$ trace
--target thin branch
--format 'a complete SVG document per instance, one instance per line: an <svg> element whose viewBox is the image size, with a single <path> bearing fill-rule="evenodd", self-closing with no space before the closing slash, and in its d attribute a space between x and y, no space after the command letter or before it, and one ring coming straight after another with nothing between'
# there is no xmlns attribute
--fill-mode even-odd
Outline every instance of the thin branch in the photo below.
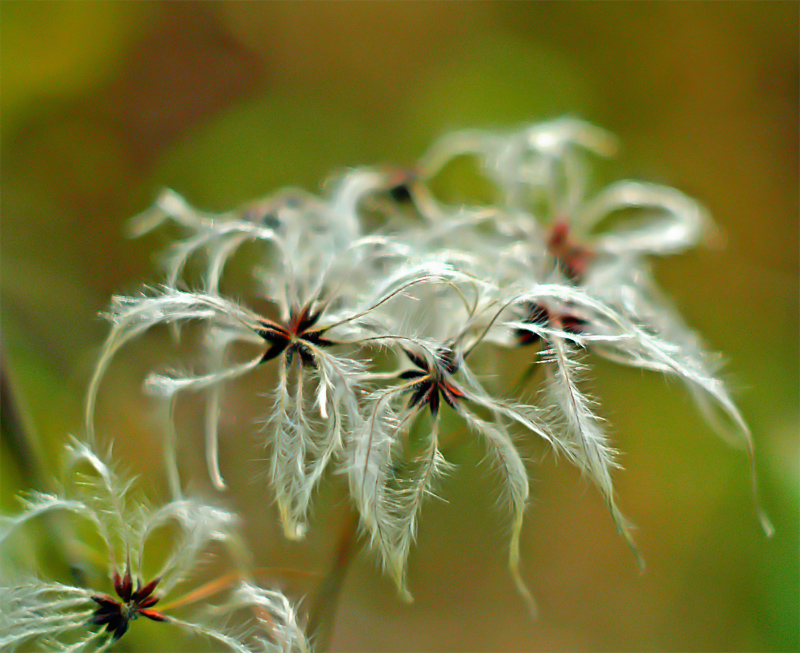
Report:
<svg viewBox="0 0 800 653"><path fill-rule="evenodd" d="M310 639L314 644L315 650L324 651L328 649L335 623L338 602L347 572L357 549L356 543L359 519L357 513L351 509L342 527L330 571L322 582L309 612L307 631Z"/></svg>

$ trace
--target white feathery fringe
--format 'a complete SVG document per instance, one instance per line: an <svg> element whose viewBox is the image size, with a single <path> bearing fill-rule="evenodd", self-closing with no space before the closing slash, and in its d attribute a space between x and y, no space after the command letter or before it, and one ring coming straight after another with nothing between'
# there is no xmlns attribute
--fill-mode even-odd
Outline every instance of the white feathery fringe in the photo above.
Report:
<svg viewBox="0 0 800 653"><path fill-rule="evenodd" d="M657 313L662 317L655 323L649 319L647 327L639 326L612 306L578 288L562 287L555 284L540 284L523 297L530 301L558 301L589 318L590 328L600 328L598 333L591 332L574 334L550 327L543 327L517 322L507 323L508 328L531 330L546 339L571 341L618 363L651 370L674 376L684 383L709 424L732 445L743 449L747 452L751 470L751 483L756 510L764 531L769 536L774 530L760 502L755 467L754 450L750 430L723 384L706 365L707 354L703 352L698 341L666 307L661 311L651 302L646 316L639 312L643 317L652 317L652 313ZM679 337L679 342L671 342L660 336L660 330ZM638 293L633 301L640 307L646 296ZM656 334L649 332L653 327L657 330ZM654 290L647 285L648 293Z"/></svg>
<svg viewBox="0 0 800 653"><path fill-rule="evenodd" d="M186 292L166 287L135 297L115 297L112 304L112 310L107 316L113 326L103 346L88 387L85 411L85 424L90 444L94 443L94 423L95 407L100 383L110 363L118 351L129 342L159 324L178 324L191 320L209 320L222 326L251 332L256 330L260 323L257 315L219 296Z"/></svg>
<svg viewBox="0 0 800 653"><path fill-rule="evenodd" d="M387 402L383 402L382 414L370 422L370 442L356 451L351 470L351 486L372 546L378 551L384 568L397 586L401 598L408 602L413 601L406 579L406 565L411 545L416 535L418 518L425 496L432 494L437 478L449 468L438 449L438 420L434 418L430 433L423 438L424 446L409 460L395 462L395 457L402 457L399 429L408 428L419 412L408 409L396 415Z"/></svg>
<svg viewBox="0 0 800 653"><path fill-rule="evenodd" d="M638 224L631 223L626 230L620 227L612 231L607 231L596 237L593 246L594 251L611 256L625 256L647 254L663 255L681 252L699 243L712 227L708 213L699 203L673 188L642 182L622 181L611 185L580 208L571 223L583 235L587 236L605 219L615 212L627 209L647 209L650 213L665 214L661 218Z"/></svg>
<svg viewBox="0 0 800 653"><path fill-rule="evenodd" d="M207 466L211 480L218 489L223 490L226 486L220 471L218 449L218 422L220 411L222 384L245 375L260 365L262 361L262 354L239 365L234 364L226 368L222 365L223 349L211 351L219 351L219 358L213 356L211 362L218 371L198 376L177 377L158 374L151 374L145 379L144 388L147 392L171 401L182 391L208 390L205 423L205 446ZM169 437L164 446L175 446ZM177 474L177 469L169 469L170 473Z"/></svg>
<svg viewBox="0 0 800 653"><path fill-rule="evenodd" d="M644 569L644 562L634 542L629 522L616 505L611 470L619 466L615 459L616 452L610 446L600 418L591 411L593 401L580 392L578 383L583 367L571 354L569 344L561 338L551 336L548 341L549 349L544 352L547 375L546 391L556 412L556 420L561 423L560 432L570 440L575 463L590 477L602 495L618 528L636 557L640 568Z"/></svg>
<svg viewBox="0 0 800 653"><path fill-rule="evenodd" d="M59 640L66 638L83 644L88 641L79 639L82 634L90 640L97 638L97 633L86 632L86 625L97 605L91 600L91 591L56 583L44 583L37 579L22 579L9 585L4 578L0 587L0 648L5 651L14 651L31 644L42 639L49 640L54 650L68 650L68 644L59 647Z"/></svg>
<svg viewBox="0 0 800 653"><path fill-rule="evenodd" d="M231 554L238 545L233 529L238 520L232 513L194 499L182 499L151 509L138 496L125 500L131 483L121 480L114 470L86 444L73 440L68 450L66 470L69 480L65 492L75 492L75 498L41 494L31 494L19 516L2 518L4 527L0 547L6 546L8 533L47 511L64 510L85 518L94 525L108 547L108 568L99 572L117 583L120 576L129 575L136 583L158 578L157 597L164 598L178 585L185 582L203 559L210 544L220 542L232 547ZM0 648L11 651L22 647L60 651L105 651L116 642L103 624L91 625L101 609L97 599L107 596L91 589L26 577L21 570L0 568ZM231 624L229 618L220 628L200 612L192 620L164 612L164 623L198 635L236 652L307 650L305 639L292 606L279 592L253 588L245 601L238 590L234 591L215 609L232 612L248 605L258 610L255 629L252 616L240 625ZM149 542L171 524L175 525L166 557L156 575L143 577L144 553ZM126 611L123 599L108 596L120 604L121 615ZM92 556L87 562L87 567L96 561ZM276 631L273 624L281 624L282 630ZM169 611L169 604L156 609Z"/></svg>
<svg viewBox="0 0 800 653"><path fill-rule="evenodd" d="M242 583L237 589L234 600L243 606L252 610L260 625L260 629L269 634L269 641L259 637L260 642L265 645L268 652L274 650L283 653L308 653L311 649L309 643L299 622L299 618L296 607L290 603L284 595L277 591L265 589L250 583Z"/></svg>
<svg viewBox="0 0 800 653"><path fill-rule="evenodd" d="M512 518L508 558L509 570L518 592L525 602L531 615L535 617L538 613L536 602L522 577L520 567L520 541L524 515L529 495L529 482L524 464L505 425L501 422L493 424L481 419L466 409L457 411L465 420L471 429L483 436L489 458L499 471L503 482L504 498L508 502Z"/></svg>
<svg viewBox="0 0 800 653"><path fill-rule="evenodd" d="M649 257L681 253L714 233L706 208L679 191L652 183L620 181L590 196L590 158L614 156L619 145L610 133L575 118L562 118L503 133L469 129L446 136L434 144L411 171L400 175L388 168L359 168L342 173L319 197L294 189L283 189L252 205L219 215L197 211L174 191L164 190L154 208L135 219L131 230L140 235L171 219L186 233L166 255L166 287L137 297L115 298L110 318L113 324L89 386L85 417L89 443L94 443L93 421L100 381L120 348L155 325L166 324L178 336L182 324L197 319L209 329L202 369L196 374L151 374L146 382L171 411L181 391L206 392L205 445L208 472L216 488L225 488L219 465L218 427L224 384L256 369L268 356L230 362L227 355L234 344L273 347L279 368L266 422L271 453L269 474L286 536L298 539L306 529L312 495L332 461L343 465L363 526L385 569L408 600L406 565L423 501L448 467L438 448L438 411L431 405L432 427L412 447L406 444L427 406L403 405L424 375L437 384L452 374L461 396L447 399L474 433L482 435L489 458L500 474L512 520L508 563L516 586L534 612L535 606L520 574L520 533L529 490L527 472L510 433L520 427L537 435L583 471L603 495L618 528L638 557L627 521L616 505L611 473L618 464L594 401L580 390L584 364L577 356L580 347L625 365L658 371L676 377L687 387L703 416L731 442L748 451L754 498L766 533L772 529L759 503L752 435L700 342L657 289L648 266ZM543 408L489 394L463 360L478 348L520 346L525 331L542 340ZM273 341L262 335L268 320L218 294L227 264L246 242L263 243L264 256L254 270L258 305L266 299L284 322ZM442 203L427 184L454 159L465 155L475 160L500 199L491 206L459 206ZM165 452L175 503L160 519L178 519L198 508L184 506L173 448L175 427L171 417ZM421 351L429 369L418 378L384 360L394 352L402 361L409 350ZM78 513L84 508L52 494L34 497L30 515L57 507ZM188 262L199 263L202 292L178 291ZM116 519L113 532L126 533L122 499L97 520ZM279 600L254 586L241 591L258 601ZM637 220L604 229L621 212L635 213ZM386 226L365 234L374 220L373 209L388 219ZM210 534L196 541L189 537L188 547L197 552ZM548 319L520 312L539 306ZM284 634L284 650L295 650L291 635ZM457 352L457 361L448 361L441 351Z"/></svg>
<svg viewBox="0 0 800 653"><path fill-rule="evenodd" d="M431 493L436 478L449 467L438 449L438 413L432 417L431 431L424 436L422 449L409 460L405 459L402 442L426 407L398 408L394 407L417 382L412 380L398 386L374 392L367 402L371 407L365 430L355 438L349 469L350 487L372 545L378 551L384 567L397 584L402 597L407 600L411 598L406 579L406 564L410 547L416 533L417 521L424 497ZM528 491L527 472L504 424L503 419L518 423L549 441L553 440L536 408L519 406L492 399L469 372L460 358L459 378L467 392L457 405L456 411L472 429L484 436L492 459L501 471L512 514L512 529L509 553L509 564L515 584L529 606L532 613L536 611L535 604L519 573L519 539ZM482 420L467 407L471 402L490 411L497 422L493 423ZM418 340L418 345L434 360L438 357L436 346L425 346Z"/></svg>
<svg viewBox="0 0 800 653"><path fill-rule="evenodd" d="M302 539L306 529L306 519L313 492L331 460L343 447L343 432L353 432L361 420L358 393L364 371L359 363L344 357L332 355L320 349L314 349L316 367L308 371L303 367L281 365L271 413L266 422L270 432L271 449L270 476L285 533L289 539Z"/></svg>

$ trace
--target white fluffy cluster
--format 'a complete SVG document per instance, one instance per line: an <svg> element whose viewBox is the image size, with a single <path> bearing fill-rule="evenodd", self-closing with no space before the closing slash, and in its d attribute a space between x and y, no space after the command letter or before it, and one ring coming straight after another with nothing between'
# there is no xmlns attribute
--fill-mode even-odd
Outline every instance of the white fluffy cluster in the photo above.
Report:
<svg viewBox="0 0 800 653"><path fill-rule="evenodd" d="M465 430L480 438L501 476L511 523L510 566L520 591L528 597L519 575L519 535L529 492L528 476L514 439L526 431L543 440L587 474L604 498L619 529L635 550L627 521L616 506L612 480L617 461L594 400L581 391L587 351L630 366L662 372L681 380L712 424L753 456L750 432L698 340L656 288L648 266L648 257L678 253L699 243L712 227L703 207L674 188L623 180L589 196L589 164L593 156L611 156L617 147L611 134L580 121L564 118L510 133L458 132L441 139L413 168L353 169L335 178L321 197L296 189L282 190L258 202L224 214L201 213L169 189L132 226L137 235L174 221L183 234L166 253L163 284L135 296L115 298L108 316L112 326L90 385L86 427L92 434L96 398L104 372L122 346L156 325L169 325L177 335L184 324L197 321L205 327L201 370L183 375L154 372L146 381L147 390L171 404L183 392L206 392L205 443L209 475L218 489L226 486L218 458L218 425L226 383L257 371L268 382L264 435L269 451L269 476L286 536L300 539L306 527L310 503L325 470L332 466L347 475L351 497L360 514L362 527L402 594L410 599L404 571L422 502L449 465L441 450L439 421L443 411L453 411ZM450 168L462 162L475 163L492 198L481 206L443 200L437 189ZM492 351L513 350L532 367L519 384L490 382ZM262 247L248 287L235 287L226 275L245 244L251 261L256 246ZM176 425L170 425L166 460L174 493L180 497L181 483L173 452ZM535 405L523 389L536 369L540 388Z"/></svg>
<svg viewBox="0 0 800 653"><path fill-rule="evenodd" d="M247 569L235 529L238 519L233 513L194 499L179 499L154 507L106 462L84 443L74 440L67 448L66 484L62 492L28 494L23 512L13 517L0 517L0 646L1 650L106 651L128 631L132 621L144 618L177 628L218 649L246 653L289 652L302 653L309 649L293 607L280 593L258 587ZM63 557L72 562L73 585L41 578L53 562L46 560L27 561L25 531L33 527L32 521L50 520L45 522ZM227 549L233 570L209 582L198 569L210 554Z"/></svg>

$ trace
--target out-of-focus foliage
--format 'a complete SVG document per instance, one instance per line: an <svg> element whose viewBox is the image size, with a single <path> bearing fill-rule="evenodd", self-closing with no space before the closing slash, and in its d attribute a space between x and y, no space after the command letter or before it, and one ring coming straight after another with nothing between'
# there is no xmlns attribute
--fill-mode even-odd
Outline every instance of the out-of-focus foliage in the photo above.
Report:
<svg viewBox="0 0 800 653"><path fill-rule="evenodd" d="M655 269L662 284L714 349L725 352L740 407L753 429L764 500L778 533L765 541L751 508L744 457L718 443L679 389L629 371L602 368L595 384L625 455L617 478L621 507L638 524L637 538L649 568L642 577L609 523L602 504L566 465L538 462L523 539L526 578L543 606L539 621L530 622L505 573L503 524L492 518L492 502L478 448L465 447L458 462L477 471L444 481L440 494L450 505L431 502L421 514L420 543L409 560L417 603L403 606L367 558L357 558L344 587L332 647L350 650L798 650L798 630L798 486L798 5L794 3L122 3L4 1L0 6L2 134L2 284L3 365L18 409L42 445L25 447L4 410L2 507L11 511L11 495L49 477L68 432L78 432L84 389L105 327L96 316L114 292L131 292L143 279L158 280L151 256L159 236L128 242L123 234L125 220L150 204L162 186L174 187L196 206L221 210L292 183L314 191L327 170L358 164L411 162L436 136L461 127L506 128L571 112L621 136L625 154L610 173L670 184L703 201L724 231L724 247L697 252ZM263 484L243 476L236 491L247 491L248 538L266 543L256 554L258 565L324 572L330 562L344 506L334 491L320 496L306 544L283 542ZM115 437L115 452L136 471L147 470L161 439L136 388L158 354L142 348L111 370L98 412L99 427ZM232 437L248 437L257 397L227 429ZM313 582L283 579L298 595L313 590ZM164 491L163 479L147 479L153 491Z"/></svg>

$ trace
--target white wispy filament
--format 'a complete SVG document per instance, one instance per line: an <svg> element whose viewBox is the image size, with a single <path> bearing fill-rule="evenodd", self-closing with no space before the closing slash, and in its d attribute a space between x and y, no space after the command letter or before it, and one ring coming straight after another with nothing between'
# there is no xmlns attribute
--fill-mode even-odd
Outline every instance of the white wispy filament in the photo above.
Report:
<svg viewBox="0 0 800 653"><path fill-rule="evenodd" d="M136 218L131 231L140 235L170 220L182 233L164 257L164 284L135 296L115 298L107 316L112 325L90 382L85 425L92 445L101 382L110 364L131 341L162 324L178 336L185 323L196 322L204 329L196 372L153 370L144 385L171 409L164 451L175 501L183 499L174 446L182 428L173 421L175 402L189 392L205 394L205 453L209 476L218 490L226 487L219 459L221 417L226 410L225 387L236 379L268 368L259 436L269 451L266 470L285 535L296 540L305 533L314 496L329 469L343 471L364 532L403 597L410 600L407 562L425 502L444 473L457 473L441 447L440 411L454 411L461 429L480 439L498 475L510 522L509 564L515 584L533 610L534 604L520 570L520 539L531 488L518 444L532 435L577 466L598 489L618 529L643 565L627 519L618 508L613 479L621 467L598 400L582 391L594 356L672 376L684 384L711 425L749 455L753 493L765 532L773 530L758 501L753 437L701 342L658 289L649 268L652 257L678 254L707 240L714 227L703 205L678 190L651 183L623 180L592 193L591 159L615 154L618 142L609 132L570 117L502 133L468 129L442 138L411 168L359 168L340 173L322 196L287 188L239 209L218 215L197 210L172 190L163 191L154 208ZM491 204L469 207L437 196L435 179L454 159L472 157L495 192ZM499 350L510 351L530 368L514 389L491 364ZM246 242L260 245L259 254L251 253L249 287L227 271ZM278 598L251 587L241 591L274 607ZM29 509L43 511L62 500L42 495ZM294 622L287 608L282 624L289 642ZM64 502L60 508L78 511L79 506Z"/></svg>

